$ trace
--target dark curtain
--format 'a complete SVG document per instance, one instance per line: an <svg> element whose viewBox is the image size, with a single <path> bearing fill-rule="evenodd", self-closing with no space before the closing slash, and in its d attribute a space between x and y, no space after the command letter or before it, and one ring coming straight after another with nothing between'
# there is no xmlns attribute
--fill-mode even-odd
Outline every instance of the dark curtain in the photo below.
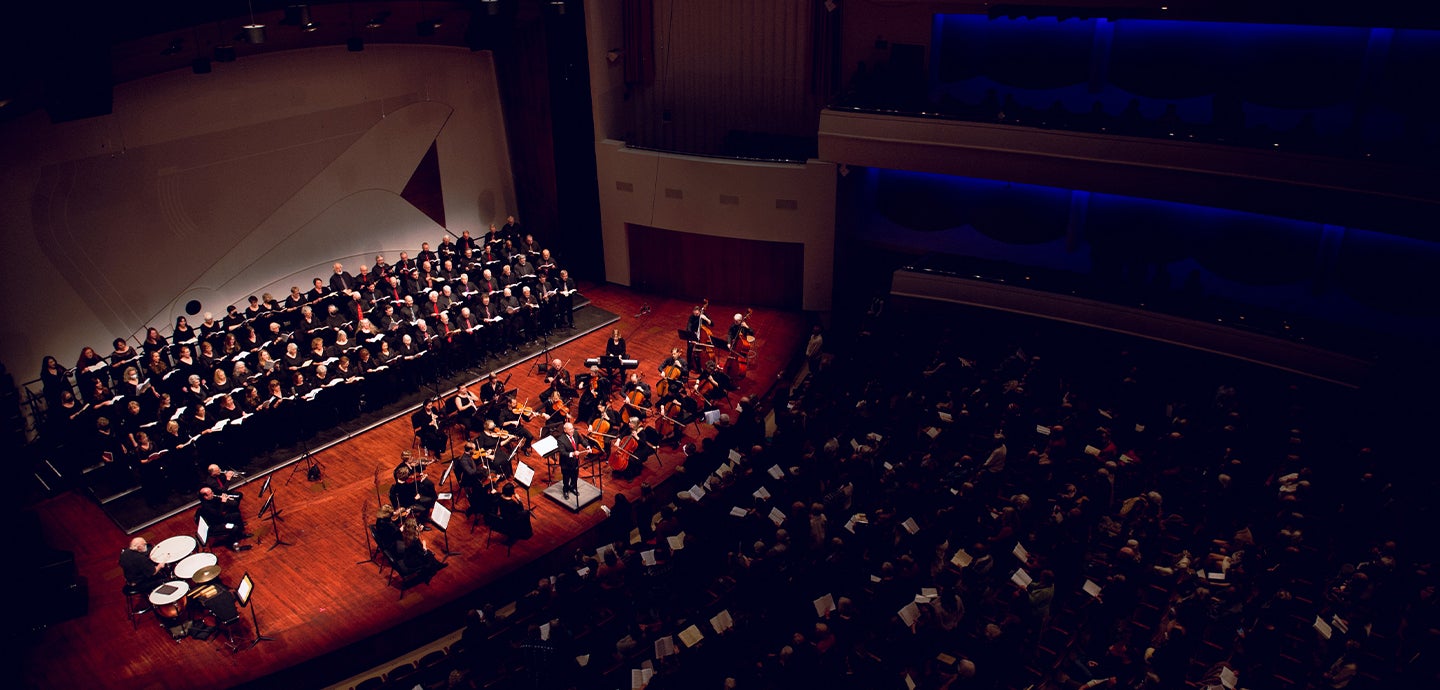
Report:
<svg viewBox="0 0 1440 690"><path fill-rule="evenodd" d="M623 0L623 58L625 83L632 85L648 84L653 81L653 0Z"/></svg>
<svg viewBox="0 0 1440 690"><path fill-rule="evenodd" d="M799 309L802 303L804 244L719 237L668 230L641 225L627 224L632 289L691 299L697 303L703 299L728 304Z"/></svg>

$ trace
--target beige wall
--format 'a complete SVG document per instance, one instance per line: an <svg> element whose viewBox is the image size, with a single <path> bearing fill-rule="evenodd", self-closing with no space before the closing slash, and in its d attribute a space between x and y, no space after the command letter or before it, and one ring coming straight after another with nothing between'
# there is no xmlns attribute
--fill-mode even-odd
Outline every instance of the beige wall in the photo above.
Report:
<svg viewBox="0 0 1440 690"><path fill-rule="evenodd" d="M788 165L681 156L625 148L624 143L608 139L595 144L607 280L624 285L631 284L626 223L647 225L664 229L724 237L799 243L804 245L803 309L827 310L831 307L835 222L835 165L815 160L803 165ZM796 201L795 210L777 209L776 200ZM676 257L686 261L723 261L723 257ZM738 197L739 204L720 204L721 195ZM668 198L666 189L680 189L683 199ZM630 192L617 188L617 183L631 186Z"/></svg>
<svg viewBox="0 0 1440 690"><path fill-rule="evenodd" d="M0 293L5 313L25 315L0 322L0 358L24 380L32 377L43 353L71 363L83 344L108 353L111 339L171 323L186 300L197 299L214 312L264 290L277 291L329 274L329 263L338 258L352 266L378 252L416 251L421 241L437 242L444 231L398 195L433 141L437 147L447 224L452 232L479 231L514 208L514 191L498 91L490 53L435 46L372 45L357 54L335 47L266 54L215 65L214 74L194 75L187 69L116 86L112 115L54 126L39 112L0 127L0 217L8 268L0 273Z"/></svg>

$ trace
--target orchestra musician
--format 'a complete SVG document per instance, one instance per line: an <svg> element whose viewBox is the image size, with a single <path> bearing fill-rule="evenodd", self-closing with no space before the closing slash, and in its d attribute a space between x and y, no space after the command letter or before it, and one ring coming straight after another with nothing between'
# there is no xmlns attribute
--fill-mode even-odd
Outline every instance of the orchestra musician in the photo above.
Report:
<svg viewBox="0 0 1440 690"><path fill-rule="evenodd" d="M422 450L437 457L442 455L448 443L448 437L441 428L440 423L439 405L437 400L431 399L411 416L412 426L416 435L420 437Z"/></svg>
<svg viewBox="0 0 1440 690"><path fill-rule="evenodd" d="M736 313L733 317L733 322L730 327L728 335L731 349L735 351L743 352L748 351L748 346L744 341L748 336L752 336L754 332L742 314Z"/></svg>
<svg viewBox="0 0 1440 690"><path fill-rule="evenodd" d="M428 517L438 495L434 484L423 471L416 471L407 466L402 466L396 470L397 483L392 486L389 493L391 504L400 508L409 509L421 519Z"/></svg>
<svg viewBox="0 0 1440 690"><path fill-rule="evenodd" d="M699 371L701 358L698 351L700 347L695 344L698 342L705 346L709 344L704 336L704 329L712 323L711 319L704 313L704 306L700 305L693 308L687 323L687 332L691 335L687 342L687 359L690 364L690 369Z"/></svg>
<svg viewBox="0 0 1440 690"><path fill-rule="evenodd" d="M457 386L456 393L448 400L446 409L447 417L452 418L457 422L462 424L470 431L475 431L483 426L481 419L478 414L480 403L479 397L466 386Z"/></svg>
<svg viewBox="0 0 1440 690"><path fill-rule="evenodd" d="M626 341L621 336L619 328L613 330L611 339L607 341L605 353L622 359L626 357Z"/></svg>
<svg viewBox="0 0 1440 690"><path fill-rule="evenodd" d="M652 388L640 378L639 374L632 372L623 389L624 395L631 419L639 418L645 419L645 410L640 408L650 408Z"/></svg>
<svg viewBox="0 0 1440 690"><path fill-rule="evenodd" d="M560 422L569 419L569 410L558 391L552 390L546 400L542 415L545 421L545 426L549 427Z"/></svg>
<svg viewBox="0 0 1440 690"><path fill-rule="evenodd" d="M126 582L134 591L147 592L165 581L165 575L162 571L164 564L152 562L148 554L149 546L145 539L137 536L130 541L128 548L122 550L119 561Z"/></svg>
<svg viewBox="0 0 1440 690"><path fill-rule="evenodd" d="M474 441L467 441L462 452L456 459L456 464L460 471L460 487L468 493L470 506L466 511L470 514L488 512L490 505L490 495L493 490L492 472L488 461L493 459L494 453L482 450Z"/></svg>
<svg viewBox="0 0 1440 690"><path fill-rule="evenodd" d="M534 417L534 411L524 404L514 404L512 397L498 405L498 425L514 436L518 436L524 445L524 455L534 455L529 446L535 441L534 435L525 425Z"/></svg>
<svg viewBox="0 0 1440 690"><path fill-rule="evenodd" d="M547 391L541 395L548 399L548 391L554 391L559 393L563 399L568 400L575 395L570 374L565 368L563 361L557 358L551 362L546 380L549 385Z"/></svg>
<svg viewBox="0 0 1440 690"><path fill-rule="evenodd" d="M215 542L229 542L229 548L234 551L242 551L251 549L249 545L240 544L240 540L254 536L245 531L244 517L238 507L238 499L228 494L216 494L209 486L199 489L200 504L197 513L197 518L203 518L209 526L210 534Z"/></svg>

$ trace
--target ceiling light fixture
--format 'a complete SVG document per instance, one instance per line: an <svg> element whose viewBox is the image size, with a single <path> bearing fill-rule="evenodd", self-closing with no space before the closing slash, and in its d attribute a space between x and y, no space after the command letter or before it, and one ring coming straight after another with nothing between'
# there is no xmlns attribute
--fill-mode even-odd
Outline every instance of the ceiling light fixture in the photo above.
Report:
<svg viewBox="0 0 1440 690"><path fill-rule="evenodd" d="M246 40L253 45L263 44L266 40L265 25L256 22L253 10L253 0L247 0L247 5L249 9L250 19L250 24L242 26L244 34Z"/></svg>

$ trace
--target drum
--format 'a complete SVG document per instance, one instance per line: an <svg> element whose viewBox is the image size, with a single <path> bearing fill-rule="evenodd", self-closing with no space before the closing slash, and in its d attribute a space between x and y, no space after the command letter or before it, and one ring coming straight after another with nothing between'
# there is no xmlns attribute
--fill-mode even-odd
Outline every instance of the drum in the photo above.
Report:
<svg viewBox="0 0 1440 690"><path fill-rule="evenodd" d="M213 553L206 553L202 552L189 555L179 561L174 568L174 576L183 579L191 579L197 571L207 566L217 565L218 557Z"/></svg>
<svg viewBox="0 0 1440 690"><path fill-rule="evenodd" d="M182 580L173 580L158 586L150 593L148 600L155 608L157 615L167 627L171 627L182 624L186 606L186 596L189 591L189 585Z"/></svg>
<svg viewBox="0 0 1440 690"><path fill-rule="evenodd" d="M195 551L198 544L194 536L186 535L179 535L165 539L151 548L150 553L151 560L156 563L169 564L178 562Z"/></svg>

